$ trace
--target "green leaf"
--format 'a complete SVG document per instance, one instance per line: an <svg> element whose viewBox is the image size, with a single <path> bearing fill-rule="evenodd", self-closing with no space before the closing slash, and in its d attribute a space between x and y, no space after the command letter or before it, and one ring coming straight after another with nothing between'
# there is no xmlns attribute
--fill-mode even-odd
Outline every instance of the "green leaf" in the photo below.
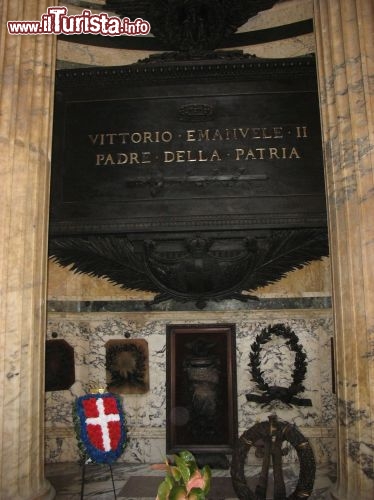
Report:
<svg viewBox="0 0 374 500"><path fill-rule="evenodd" d="M159 486L158 488L157 495L159 499L160 500L168 500L169 498L169 493L172 488L172 484L170 484L170 478L166 477Z"/></svg>
<svg viewBox="0 0 374 500"><path fill-rule="evenodd" d="M203 490L199 488L192 488L188 495L188 500L205 500L205 494Z"/></svg>
<svg viewBox="0 0 374 500"><path fill-rule="evenodd" d="M190 468L180 456L175 456L175 462L177 466L185 484L189 481L191 473L190 472Z"/></svg>
<svg viewBox="0 0 374 500"><path fill-rule="evenodd" d="M195 470L197 467L195 458L193 454L187 450L183 450L179 453L179 457L190 467L192 465Z"/></svg>
<svg viewBox="0 0 374 500"><path fill-rule="evenodd" d="M182 479L182 476L180 471L178 467L174 466L170 466L169 471L175 481L178 482Z"/></svg>
<svg viewBox="0 0 374 500"><path fill-rule="evenodd" d="M169 495L169 500L186 500L188 499L187 495L186 490L183 486L177 486L173 488Z"/></svg>
<svg viewBox="0 0 374 500"><path fill-rule="evenodd" d="M209 466L210 465L205 465L202 470L201 472L204 480L205 485L204 488L204 494L206 494L210 491L211 483L211 470Z"/></svg>

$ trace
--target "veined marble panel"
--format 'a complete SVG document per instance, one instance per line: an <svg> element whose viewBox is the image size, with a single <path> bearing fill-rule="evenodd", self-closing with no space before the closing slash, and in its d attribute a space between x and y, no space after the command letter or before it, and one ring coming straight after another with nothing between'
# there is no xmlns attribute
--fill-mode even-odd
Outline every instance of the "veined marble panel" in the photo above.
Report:
<svg viewBox="0 0 374 500"><path fill-rule="evenodd" d="M52 331L75 347L76 381L68 391L47 392L46 397L46 462L68 461L77 459L77 450L72 421L72 403L75 397L83 394L92 387L105 386L105 344L108 340L124 338L125 333L132 338L141 338L147 340L149 348L150 391L145 394L122 395L127 422L129 443L121 460L129 462L159 462L165 456L166 444L165 436L166 416L166 325L176 323L236 323L237 381L239 434L259 421L267 420L270 414L276 413L280 419L294 423L311 442L318 463L335 462L335 398L332 393L331 358L332 317L330 309L310 310L292 310L266 310L211 312L189 312L183 311L163 312L99 313L50 313L47 338L52 338ZM278 401L263 409L258 403L247 402L246 393L256 392L256 384L251 379L249 364L251 345L262 329L276 323L285 323L295 332L307 355L308 362L304 393L299 397L310 398L314 405L310 407L290 407ZM269 382L288 386L290 367L284 370L281 364L293 363L292 353L289 362L283 342L276 342L266 354L264 365ZM296 455L291 453L287 460L296 460Z"/></svg>
<svg viewBox="0 0 374 500"><path fill-rule="evenodd" d="M328 295L323 295L319 294L318 296L292 297L282 297L272 296L244 302L229 299L220 301L207 301L205 311L211 312L216 311L225 312L229 311L258 310L301 309L331 309L331 297ZM84 300L50 300L48 303L48 311L55 313L101 313L105 312L109 313L114 312L118 313L133 312L148 312L150 309L146 300L96 300L92 301ZM151 310L155 312L162 311L181 311L185 312L192 311L201 312L194 302L187 302L183 303L173 300L169 300L151 306Z"/></svg>

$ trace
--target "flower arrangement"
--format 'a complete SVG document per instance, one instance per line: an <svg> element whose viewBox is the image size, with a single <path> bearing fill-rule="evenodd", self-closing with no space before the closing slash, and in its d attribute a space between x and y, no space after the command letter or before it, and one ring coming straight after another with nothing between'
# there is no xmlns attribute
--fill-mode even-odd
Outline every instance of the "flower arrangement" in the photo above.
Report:
<svg viewBox="0 0 374 500"><path fill-rule="evenodd" d="M175 465L170 465L166 459L166 476L158 488L156 500L205 500L210 489L211 479L211 471L208 465L204 466L200 471L197 465L195 458L191 452L185 450L174 456Z"/></svg>
<svg viewBox="0 0 374 500"><path fill-rule="evenodd" d="M110 393L91 393L77 398L74 404L74 410L73 414L79 448L83 457L89 457L93 462L110 464L119 458L123 451L126 445L126 429L124 413L121 402L118 396Z"/></svg>

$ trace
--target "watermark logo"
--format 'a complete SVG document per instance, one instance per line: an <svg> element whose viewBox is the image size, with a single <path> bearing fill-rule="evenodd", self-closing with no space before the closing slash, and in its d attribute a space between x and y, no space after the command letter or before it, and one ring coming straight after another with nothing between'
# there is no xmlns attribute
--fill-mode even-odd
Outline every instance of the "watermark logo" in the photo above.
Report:
<svg viewBox="0 0 374 500"><path fill-rule="evenodd" d="M7 21L8 33L14 35L27 35L50 34L58 35L91 34L109 36L131 36L146 35L150 33L151 26L149 22L141 18L137 18L133 21L126 17L122 18L115 16L110 16L106 13L93 14L90 9L84 9L80 15L68 15L68 11L67 7L52 6L47 9L47 13L42 14L40 21Z"/></svg>

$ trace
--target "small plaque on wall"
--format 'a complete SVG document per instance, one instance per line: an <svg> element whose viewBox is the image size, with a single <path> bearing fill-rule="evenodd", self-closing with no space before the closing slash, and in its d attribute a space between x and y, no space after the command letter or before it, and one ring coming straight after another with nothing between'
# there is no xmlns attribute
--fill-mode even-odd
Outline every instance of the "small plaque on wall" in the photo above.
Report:
<svg viewBox="0 0 374 500"><path fill-rule="evenodd" d="M106 350L106 373L108 390L114 393L125 394L140 394L149 391L149 366L148 343L142 339L136 339L134 340L110 340L105 344Z"/></svg>
<svg viewBox="0 0 374 500"><path fill-rule="evenodd" d="M67 390L74 384L75 380L74 348L69 343L62 339L55 340L46 340L45 365L45 391L54 391Z"/></svg>

